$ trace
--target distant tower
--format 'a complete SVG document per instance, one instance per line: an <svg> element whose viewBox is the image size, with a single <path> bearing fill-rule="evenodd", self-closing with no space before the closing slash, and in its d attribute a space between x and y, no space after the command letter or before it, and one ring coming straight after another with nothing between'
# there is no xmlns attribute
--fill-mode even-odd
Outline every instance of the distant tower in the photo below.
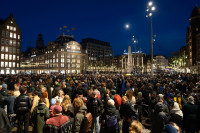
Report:
<svg viewBox="0 0 200 133"><path fill-rule="evenodd" d="M38 34L38 38L36 42L36 49L39 49L40 50L45 48L44 41L42 37L42 34Z"/></svg>
<svg viewBox="0 0 200 133"><path fill-rule="evenodd" d="M127 68L126 72L127 70L127 73L131 73L133 69L132 57L131 46L129 44L128 53L128 57Z"/></svg>

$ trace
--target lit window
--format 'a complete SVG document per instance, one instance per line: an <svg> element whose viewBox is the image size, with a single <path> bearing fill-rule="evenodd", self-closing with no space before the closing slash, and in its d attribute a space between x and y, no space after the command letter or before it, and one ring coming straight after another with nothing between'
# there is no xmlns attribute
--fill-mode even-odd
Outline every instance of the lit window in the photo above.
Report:
<svg viewBox="0 0 200 133"><path fill-rule="evenodd" d="M17 59L16 58L16 55L13 55L13 60Z"/></svg>
<svg viewBox="0 0 200 133"><path fill-rule="evenodd" d="M61 67L64 67L64 63L61 63Z"/></svg>
<svg viewBox="0 0 200 133"><path fill-rule="evenodd" d="M68 69L70 66L70 64L68 64Z"/></svg>
<svg viewBox="0 0 200 133"><path fill-rule="evenodd" d="M8 57L8 54L5 54L5 58L7 61Z"/></svg>
<svg viewBox="0 0 200 133"><path fill-rule="evenodd" d="M1 59L4 59L4 54L1 54Z"/></svg>
<svg viewBox="0 0 200 133"><path fill-rule="evenodd" d="M77 47L77 50L80 50L80 47Z"/></svg>
<svg viewBox="0 0 200 133"><path fill-rule="evenodd" d="M61 57L64 57L64 54L61 54Z"/></svg>
<svg viewBox="0 0 200 133"><path fill-rule="evenodd" d="M72 49L75 49L75 46L72 46Z"/></svg>
<svg viewBox="0 0 200 133"><path fill-rule="evenodd" d="M4 46L1 46L1 50L3 53L4 49Z"/></svg>
<svg viewBox="0 0 200 133"><path fill-rule="evenodd" d="M9 25L7 25L7 29L9 30Z"/></svg>
<svg viewBox="0 0 200 133"><path fill-rule="evenodd" d="M70 59L67 59L67 63L70 63Z"/></svg>
<svg viewBox="0 0 200 133"><path fill-rule="evenodd" d="M13 21L10 22L13 23Z"/></svg>
<svg viewBox="0 0 200 133"><path fill-rule="evenodd" d="M72 59L73 64L76 60L74 59Z"/></svg>
<svg viewBox="0 0 200 133"><path fill-rule="evenodd" d="M9 55L9 60L12 60L12 55Z"/></svg>
<svg viewBox="0 0 200 133"><path fill-rule="evenodd" d="M9 44L12 45L12 41L11 39Z"/></svg>
<svg viewBox="0 0 200 133"><path fill-rule="evenodd" d="M76 58L76 56L74 55L72 55L72 58Z"/></svg>
<svg viewBox="0 0 200 133"><path fill-rule="evenodd" d="M19 63L17 63L17 67L19 67Z"/></svg>
<svg viewBox="0 0 200 133"><path fill-rule="evenodd" d="M8 52L8 47L5 47L5 52Z"/></svg>
<svg viewBox="0 0 200 133"><path fill-rule="evenodd" d="M75 64L72 64L72 67L75 67Z"/></svg>
<svg viewBox="0 0 200 133"><path fill-rule="evenodd" d="M14 33L14 38L16 38L16 33Z"/></svg>
<svg viewBox="0 0 200 133"><path fill-rule="evenodd" d="M9 62L9 67L12 67L12 62Z"/></svg>
<svg viewBox="0 0 200 133"><path fill-rule="evenodd" d="M1 67L4 67L4 62L1 62Z"/></svg>
<svg viewBox="0 0 200 133"><path fill-rule="evenodd" d="M13 40L13 46L16 46L16 40Z"/></svg>
<svg viewBox="0 0 200 133"><path fill-rule="evenodd" d="M53 63L55 63L55 59L53 59Z"/></svg>
<svg viewBox="0 0 200 133"><path fill-rule="evenodd" d="M6 74L10 74L10 70L6 70Z"/></svg>
<svg viewBox="0 0 200 133"><path fill-rule="evenodd" d="M4 70L1 70L1 74L4 74Z"/></svg>
<svg viewBox="0 0 200 133"><path fill-rule="evenodd" d="M77 63L80 63L80 60L77 60Z"/></svg>
<svg viewBox="0 0 200 133"><path fill-rule="evenodd" d="M61 62L64 62L64 58L61 58Z"/></svg>
<svg viewBox="0 0 200 133"><path fill-rule="evenodd" d="M19 56L17 56L17 60L19 60Z"/></svg>
<svg viewBox="0 0 200 133"><path fill-rule="evenodd" d="M1 39L1 44L4 44L4 38Z"/></svg>
<svg viewBox="0 0 200 133"><path fill-rule="evenodd" d="M12 47L9 47L9 53L12 53Z"/></svg>
<svg viewBox="0 0 200 133"><path fill-rule="evenodd" d="M13 27L11 25L10 28L11 32L13 29Z"/></svg>
<svg viewBox="0 0 200 133"><path fill-rule="evenodd" d="M13 31L16 31L16 27L13 27Z"/></svg>
<svg viewBox="0 0 200 133"><path fill-rule="evenodd" d="M78 67L76 68L80 68L80 64L75 65Z"/></svg>
<svg viewBox="0 0 200 133"><path fill-rule="evenodd" d="M5 62L5 67L8 67L8 62Z"/></svg>
<svg viewBox="0 0 200 133"><path fill-rule="evenodd" d="M14 33L10 32L10 38L13 38L13 34Z"/></svg>

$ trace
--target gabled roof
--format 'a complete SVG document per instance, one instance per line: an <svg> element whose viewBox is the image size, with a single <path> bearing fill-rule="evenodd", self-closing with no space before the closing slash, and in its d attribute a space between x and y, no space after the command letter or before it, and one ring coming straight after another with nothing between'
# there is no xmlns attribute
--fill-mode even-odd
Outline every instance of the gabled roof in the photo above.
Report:
<svg viewBox="0 0 200 133"><path fill-rule="evenodd" d="M191 14L191 18L195 17L200 16L200 8L196 5L193 9Z"/></svg>

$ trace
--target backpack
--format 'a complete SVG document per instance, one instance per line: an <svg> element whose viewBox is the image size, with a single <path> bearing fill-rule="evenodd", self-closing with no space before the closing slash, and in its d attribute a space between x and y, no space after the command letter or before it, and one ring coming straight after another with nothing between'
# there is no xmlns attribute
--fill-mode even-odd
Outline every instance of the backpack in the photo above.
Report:
<svg viewBox="0 0 200 133"><path fill-rule="evenodd" d="M181 105L182 101L181 97L174 97L174 101L178 103L180 108L181 110L182 108L182 103Z"/></svg>
<svg viewBox="0 0 200 133"><path fill-rule="evenodd" d="M117 123L117 116L115 115L106 115L106 126L108 127L112 127L116 125Z"/></svg>
<svg viewBox="0 0 200 133"><path fill-rule="evenodd" d="M92 120L93 118L91 113L84 113L83 116L84 114L84 118L81 124L80 131L80 133L87 133L90 129L92 125Z"/></svg>
<svg viewBox="0 0 200 133"><path fill-rule="evenodd" d="M115 95L114 98L115 103L116 107L117 107L121 106L121 102L122 100L120 96L119 95Z"/></svg>

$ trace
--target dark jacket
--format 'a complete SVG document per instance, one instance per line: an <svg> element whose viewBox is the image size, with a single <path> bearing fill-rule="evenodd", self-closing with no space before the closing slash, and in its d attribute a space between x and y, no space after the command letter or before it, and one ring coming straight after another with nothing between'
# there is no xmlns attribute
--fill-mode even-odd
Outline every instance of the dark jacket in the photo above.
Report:
<svg viewBox="0 0 200 133"><path fill-rule="evenodd" d="M5 100L6 96L4 96L1 94L1 90L0 92L0 108L3 108L4 110L5 106Z"/></svg>
<svg viewBox="0 0 200 133"><path fill-rule="evenodd" d="M0 110L0 133L11 133L11 127L9 121L5 112L1 107Z"/></svg>
<svg viewBox="0 0 200 133"><path fill-rule="evenodd" d="M153 113L152 120L152 128L151 132L152 131L151 133L162 133L164 126L165 125L167 121L167 117L163 111L164 105L160 102L159 102L155 105L155 109Z"/></svg>
<svg viewBox="0 0 200 133"><path fill-rule="evenodd" d="M90 111L93 117L97 117L100 116L100 115L103 111L103 105L101 101L96 97L97 98L91 98L88 100L87 107L88 110L87 110L89 113Z"/></svg>
<svg viewBox="0 0 200 133"><path fill-rule="evenodd" d="M63 88L64 93L65 95L69 95L70 98L72 98L72 88L68 86L65 88Z"/></svg>
<svg viewBox="0 0 200 133"><path fill-rule="evenodd" d="M112 133L110 132L115 133L119 133L119 124L118 123L120 119L120 115L118 110L116 110L115 106L109 105L107 105L103 114L102 119L105 120L105 132L108 133ZM116 116L117 120L117 124L116 125L112 127L107 127L106 124L107 126L107 121L106 117L109 116Z"/></svg>
<svg viewBox="0 0 200 133"><path fill-rule="evenodd" d="M27 94L22 94L16 98L15 101L14 106L14 110L16 114L22 114L30 112L30 110L32 106L32 102L30 98Z"/></svg>
<svg viewBox="0 0 200 133"><path fill-rule="evenodd" d="M40 104L34 108L32 115L32 120L34 125L33 132L34 133L43 133L43 128L47 119L49 116L49 110L46 106L45 104Z"/></svg>

